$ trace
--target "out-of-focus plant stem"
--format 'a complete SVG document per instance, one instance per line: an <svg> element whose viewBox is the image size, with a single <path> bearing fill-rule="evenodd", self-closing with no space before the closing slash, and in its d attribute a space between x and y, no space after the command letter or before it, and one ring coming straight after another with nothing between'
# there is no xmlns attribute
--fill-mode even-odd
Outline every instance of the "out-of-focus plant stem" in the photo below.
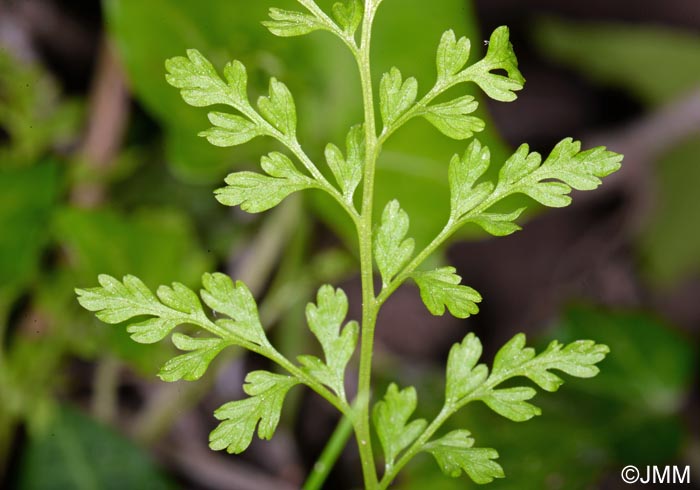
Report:
<svg viewBox="0 0 700 490"><path fill-rule="evenodd" d="M93 379L93 384L92 413L95 418L106 424L110 424L114 422L118 413L118 399L119 375L121 364L118 360L111 356L107 355L98 362Z"/></svg>
<svg viewBox="0 0 700 490"><path fill-rule="evenodd" d="M317 490L321 489L329 474L353 433L353 423L351 419L347 417L342 417L314 466L303 487L303 490Z"/></svg>

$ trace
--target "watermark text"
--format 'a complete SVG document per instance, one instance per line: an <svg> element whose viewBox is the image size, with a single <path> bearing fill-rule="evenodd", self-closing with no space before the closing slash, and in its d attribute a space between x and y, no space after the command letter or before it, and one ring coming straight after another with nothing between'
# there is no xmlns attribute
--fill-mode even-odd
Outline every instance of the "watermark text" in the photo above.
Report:
<svg viewBox="0 0 700 490"><path fill-rule="evenodd" d="M690 484L690 466L648 466L639 468L633 465L629 465L623 468L620 475L623 482L629 484L639 483L644 484Z"/></svg>

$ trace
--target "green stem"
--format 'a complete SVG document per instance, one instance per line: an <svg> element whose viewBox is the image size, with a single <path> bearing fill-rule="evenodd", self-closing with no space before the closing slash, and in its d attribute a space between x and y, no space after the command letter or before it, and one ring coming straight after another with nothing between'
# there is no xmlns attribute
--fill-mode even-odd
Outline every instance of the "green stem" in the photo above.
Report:
<svg viewBox="0 0 700 490"><path fill-rule="evenodd" d="M411 274L418 267L441 245L456 231L457 227L456 228L454 222L451 218L440 233L433 240L430 244L411 260L397 276L387 285L386 285L377 298L377 304L381 306L393 293Z"/></svg>
<svg viewBox="0 0 700 490"><path fill-rule="evenodd" d="M481 400L496 386L510 378L519 376L523 374L517 370L511 370L496 376L491 375L481 386L465 397L458 399L447 399L443 407L438 415L432 422L402 455L395 464L383 477L380 483L380 489L382 490L388 487L404 466L410 461L420 452L433 436L451 416L471 402Z"/></svg>
<svg viewBox="0 0 700 490"><path fill-rule="evenodd" d="M446 404L438 415L411 446L403 454L390 470L386 472L381 481L379 487L380 490L386 489L393 481L401 470L409 461L413 459L416 455L444 423L454 412Z"/></svg>
<svg viewBox="0 0 700 490"><path fill-rule="evenodd" d="M388 127L384 128L379 138L379 142L383 143L397 130L409 121L423 112L429 103L448 88L439 81L421 100L417 102L408 110L404 113L392 124Z"/></svg>
<svg viewBox="0 0 700 490"><path fill-rule="evenodd" d="M358 378L358 390L354 425L358 448L360 455L365 486L369 490L378 488L377 474L372 447L370 426L369 407L371 395L371 380L372 360L377 309L374 287L372 250L372 224L374 189L375 167L379 148L376 133L375 110L370 61L371 32L376 7L371 0L366 0L362 29L362 38L357 59L362 89L365 120L366 157L364 172L362 208L358 227L362 290L362 330L360 352L360 364Z"/></svg>
<svg viewBox="0 0 700 490"><path fill-rule="evenodd" d="M236 99L236 97L231 97L228 104L243 114L259 126L265 129L267 134L278 141L290 150L297 158L316 181L318 188L325 191L335 199L351 217L356 224L358 220L358 215L351 203L347 202L337 189L332 185L328 181L301 147L295 134L290 136L284 134L267 121L248 104L242 106Z"/></svg>
<svg viewBox="0 0 700 490"><path fill-rule="evenodd" d="M304 384L313 390L319 395L324 398L341 413L346 416L351 414L351 408L346 401L342 399L300 368L295 365L271 347L271 351L259 352L260 353L280 366L293 376L297 378Z"/></svg>
<svg viewBox="0 0 700 490"><path fill-rule="evenodd" d="M304 151L296 139L291 142L281 139L279 140L288 147L310 172L315 179L320 183L320 188L332 196L351 218L355 224L359 224L359 216L356 210L353 206L351 202L346 201L334 186L330 184L327 180Z"/></svg>
<svg viewBox="0 0 700 490"><path fill-rule="evenodd" d="M353 36L341 30L335 22L312 0L296 0L319 19L327 28L331 32L341 39L354 54L358 50Z"/></svg>
<svg viewBox="0 0 700 490"><path fill-rule="evenodd" d="M452 215L440 233L434 238L432 242L409 262L404 268L389 284L385 286L376 299L376 304L379 308L403 282L408 279L415 270L460 228L488 209L495 203L513 193L513 189L507 190L497 190L486 199L472 210L458 218Z"/></svg>
<svg viewBox="0 0 700 490"><path fill-rule="evenodd" d="M440 95L456 85L473 81L473 74L478 72L482 62L478 62L460 73L447 80L438 79L436 83L430 91L397 119L390 127L384 128L379 138L380 144L384 143L393 133L412 119L422 114L431 102Z"/></svg>
<svg viewBox="0 0 700 490"><path fill-rule="evenodd" d="M353 432L353 423L350 417L344 416L337 425L331 437L314 466L309 476L303 486L301 490L317 490L321 488L346 445Z"/></svg>

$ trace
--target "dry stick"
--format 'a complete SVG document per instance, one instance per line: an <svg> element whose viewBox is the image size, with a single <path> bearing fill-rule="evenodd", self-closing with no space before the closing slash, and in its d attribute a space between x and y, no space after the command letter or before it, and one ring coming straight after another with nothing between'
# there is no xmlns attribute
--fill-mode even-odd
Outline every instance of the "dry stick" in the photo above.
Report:
<svg viewBox="0 0 700 490"><path fill-rule="evenodd" d="M92 382L93 388L93 396L91 402L91 412L96 419L106 424L110 424L114 422L117 416L119 379L121 362L112 356L108 354L99 360L95 369Z"/></svg>
<svg viewBox="0 0 700 490"><path fill-rule="evenodd" d="M129 96L124 73L111 45L107 39L103 39L90 95L88 121L85 136L77 156L87 166L94 168L98 175L103 175L109 171L123 142L130 111ZM101 181L77 184L71 191L71 201L74 205L82 207L94 207L105 200L105 186Z"/></svg>
<svg viewBox="0 0 700 490"><path fill-rule="evenodd" d="M265 219L264 224L244 253L230 258L230 275L235 278L244 282L255 296L259 296L285 249L291 236L295 232L301 211L301 201L298 196L290 196L279 208Z"/></svg>
<svg viewBox="0 0 700 490"><path fill-rule="evenodd" d="M113 49L105 37L101 42L97 65L90 92L87 129L78 154L79 163L92 168L99 177L107 173L112 165L122 145L130 110L128 93L124 73ZM117 417L119 373L121 363L110 355L98 361L93 379L92 413L99 420L105 423L113 423ZM70 201L75 207L92 208L105 201L106 191L104 184L98 180L94 182L78 183L71 190Z"/></svg>
<svg viewBox="0 0 700 490"><path fill-rule="evenodd" d="M207 446L198 442L205 440L205 431L195 414L190 413L181 419L176 433L176 444L165 450L165 456L174 462L176 467L189 478L200 485L213 490L227 490L235 488L237 490L293 490L297 487L285 481L263 474L248 464L235 460L223 458L211 452Z"/></svg>
<svg viewBox="0 0 700 490"><path fill-rule="evenodd" d="M594 146L603 141L613 150L625 155L625 163L619 171L606 178L606 182L598 193L588 193L580 192L576 194L577 206L593 199L600 199L600 192L616 192L621 190L642 201L638 203L641 210L645 210L644 201L648 199L653 165L658 158L676 144L689 136L700 133L700 87L632 123L619 130L594 135L586 139Z"/></svg>
<svg viewBox="0 0 700 490"><path fill-rule="evenodd" d="M679 141L690 135L700 133L700 86L668 104L632 123L622 130L604 135L609 144L613 148L627 151L632 160L642 159L647 163L657 157ZM628 165L619 171L624 173ZM622 178L616 175L615 180L619 180ZM597 141L603 137L596 137Z"/></svg>
<svg viewBox="0 0 700 490"><path fill-rule="evenodd" d="M624 193L632 202L630 217L624 224L626 234L636 233L643 224L652 203L653 168L658 159L675 145L692 135L700 135L700 87L620 129L596 134L584 139L593 147L603 142L614 151L625 155L625 163L619 171L607 177L605 183L597 193L574 191L576 197L573 206L580 208L593 201L600 201L602 193Z"/></svg>
<svg viewBox="0 0 700 490"><path fill-rule="evenodd" d="M585 262L590 270L590 261L584 259L591 249L599 250L594 262L602 263L620 247L629 236L634 235L643 227L653 204L653 168L659 158L677 144L690 136L700 133L700 87L653 112L647 114L623 128L586 138L592 147L603 142L615 151L625 155L625 163L619 171L608 177L598 193L577 192L573 207L583 208L593 200L599 201L604 193L623 193L628 199L629 205L611 220L598 225L564 254L568 260L552 271L551 278L552 283L567 284L571 277L577 277L576 268Z"/></svg>

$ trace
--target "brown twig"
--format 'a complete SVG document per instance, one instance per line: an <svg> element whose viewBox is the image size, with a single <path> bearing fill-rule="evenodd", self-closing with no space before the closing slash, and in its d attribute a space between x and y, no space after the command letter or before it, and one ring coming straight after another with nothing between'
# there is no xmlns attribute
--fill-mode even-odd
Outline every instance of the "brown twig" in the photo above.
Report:
<svg viewBox="0 0 700 490"><path fill-rule="evenodd" d="M181 418L178 422L178 429L172 433L176 437L175 442L163 450L163 456L184 474L197 483L213 490L229 490L234 488L238 490L293 490L299 487L286 481L269 476L249 465L232 459L221 459L204 444L199 441L206 441L206 432L196 414L190 413Z"/></svg>
<svg viewBox="0 0 700 490"><path fill-rule="evenodd" d="M588 139L591 146L603 144L613 150L626 156L621 170L606 178L601 190L624 193L631 201L632 211L628 225L635 231L642 225L653 202L653 166L665 152L684 139L694 134L700 133L700 87L669 104L643 117L637 121L617 131L595 135ZM594 193L578 193L575 201L577 205L588 202L593 199L600 199L601 192Z"/></svg>
<svg viewBox="0 0 700 490"><path fill-rule="evenodd" d="M129 98L124 72L106 36L101 43L98 60L91 87L86 131L81 145L77 153L78 163L90 167L99 178L106 174L114 161L122 145L130 110ZM93 382L93 415L104 423L114 422L117 416L119 377L120 362L108 355L99 361L95 371ZM72 187L70 197L71 203L78 207L95 207L104 201L106 192L104 183L98 178L96 181L80 182Z"/></svg>
<svg viewBox="0 0 700 490"><path fill-rule="evenodd" d="M107 173L122 145L130 111L129 96L125 76L113 49L106 37L102 42L100 53L90 95L88 121L84 138L78 154L79 159L102 175ZM78 206L94 207L105 199L105 188L102 182L89 182L76 185L71 191L71 201Z"/></svg>

